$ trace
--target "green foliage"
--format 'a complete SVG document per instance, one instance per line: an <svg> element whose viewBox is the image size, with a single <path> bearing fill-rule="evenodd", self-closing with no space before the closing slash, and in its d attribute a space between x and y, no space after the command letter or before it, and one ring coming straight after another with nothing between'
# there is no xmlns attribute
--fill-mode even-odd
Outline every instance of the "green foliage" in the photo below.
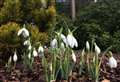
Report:
<svg viewBox="0 0 120 82"><path fill-rule="evenodd" d="M13 0L15 1L11 0L5 0L3 6L0 10L0 26L3 22L4 23L11 21L21 22L22 20L22 15L23 11L22 13L21 8L22 4L21 4L20 0Z"/></svg>
<svg viewBox="0 0 120 82"><path fill-rule="evenodd" d="M17 49L15 48L19 49L20 47L20 39L17 35L18 30L20 29L20 25L16 23L12 22L10 22L5 25L2 25L0 28L0 51L1 51L0 55L3 61L7 61L7 60L11 54L12 56L13 54L14 49Z"/></svg>
<svg viewBox="0 0 120 82"><path fill-rule="evenodd" d="M52 0L47 1L49 0L13 0L15 1L9 0L4 0L4 2L1 1L2 5L3 4L0 8L0 24L1 26L4 22L4 24L10 21L13 21L21 24L21 23L23 24L27 22L27 23L31 23L31 22L38 26L40 31L44 31L45 32L49 30L51 28L54 21L55 15L56 17L56 12L55 8L53 4L48 4L51 3Z"/></svg>
<svg viewBox="0 0 120 82"><path fill-rule="evenodd" d="M82 47L83 47L85 43L85 41L90 40L93 38L97 40L96 41L103 50L104 50L108 47L112 45L113 46L114 46L115 51L118 50L118 47L115 47L116 44L114 40L116 39L117 40L118 38L117 37L114 39L114 36L118 36L120 35L116 34L116 31L120 30L120 16L119 18L120 13L119 8L120 10L120 1L118 0L102 0L96 3L91 3L87 6L83 8L81 8L76 18L76 20L74 24L79 27L77 31L76 29L76 32L75 32L81 48ZM119 46L120 46L120 45L116 45Z"/></svg>
<svg viewBox="0 0 120 82"><path fill-rule="evenodd" d="M27 27L29 31L31 36L30 35L32 42L32 43L39 42L42 44L44 44L48 42L49 41L48 38L48 34L45 32L39 32L39 31L38 27L34 25L28 24Z"/></svg>

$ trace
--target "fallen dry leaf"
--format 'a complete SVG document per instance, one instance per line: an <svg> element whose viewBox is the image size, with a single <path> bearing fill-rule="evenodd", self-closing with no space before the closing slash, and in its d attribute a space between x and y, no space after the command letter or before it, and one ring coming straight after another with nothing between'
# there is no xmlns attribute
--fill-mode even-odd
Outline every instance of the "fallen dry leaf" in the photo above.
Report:
<svg viewBox="0 0 120 82"><path fill-rule="evenodd" d="M105 79L100 82L110 82L110 80Z"/></svg>

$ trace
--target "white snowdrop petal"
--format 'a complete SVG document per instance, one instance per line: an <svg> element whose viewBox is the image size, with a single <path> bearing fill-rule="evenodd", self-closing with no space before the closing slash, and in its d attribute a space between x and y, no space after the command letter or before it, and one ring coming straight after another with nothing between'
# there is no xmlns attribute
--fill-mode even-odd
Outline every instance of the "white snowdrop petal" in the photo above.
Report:
<svg viewBox="0 0 120 82"><path fill-rule="evenodd" d="M29 35L29 31L25 28L23 28L18 31L18 36L22 35L24 38L28 37Z"/></svg>
<svg viewBox="0 0 120 82"><path fill-rule="evenodd" d="M71 36L70 33L67 37L67 41L69 46L72 48L74 47L73 40L72 34Z"/></svg>
<svg viewBox="0 0 120 82"><path fill-rule="evenodd" d="M74 52L72 50L72 58L75 63L76 61L76 56Z"/></svg>
<svg viewBox="0 0 120 82"><path fill-rule="evenodd" d="M51 46L52 48L56 48L57 46L57 40L55 39L54 38L51 42Z"/></svg>
<svg viewBox="0 0 120 82"><path fill-rule="evenodd" d="M61 46L61 48L64 49L65 47L64 43L62 41Z"/></svg>
<svg viewBox="0 0 120 82"><path fill-rule="evenodd" d="M64 34L61 34L61 37L64 43L67 44L67 40Z"/></svg>
<svg viewBox="0 0 120 82"><path fill-rule="evenodd" d="M73 38L74 42L74 46L77 47L78 47L78 43L76 39L73 37L74 39Z"/></svg>
<svg viewBox="0 0 120 82"><path fill-rule="evenodd" d="M38 51L38 53L42 52L43 53L44 52L44 48L41 46L39 46Z"/></svg>
<svg viewBox="0 0 120 82"><path fill-rule="evenodd" d="M101 53L101 51L99 47L98 47L96 43L95 44L95 51L97 55Z"/></svg>
<svg viewBox="0 0 120 82"><path fill-rule="evenodd" d="M117 62L114 57L110 57L109 59L109 63L108 63L111 68L116 68L117 66Z"/></svg>
<svg viewBox="0 0 120 82"><path fill-rule="evenodd" d="M88 41L86 41L86 49L89 50L90 50L90 46Z"/></svg>
<svg viewBox="0 0 120 82"><path fill-rule="evenodd" d="M17 34L19 37L22 33L22 29L20 29Z"/></svg>
<svg viewBox="0 0 120 82"><path fill-rule="evenodd" d="M31 59L31 53L28 53L28 58Z"/></svg>
<svg viewBox="0 0 120 82"><path fill-rule="evenodd" d="M33 52L33 56L36 57L38 56L38 54L35 48L34 48Z"/></svg>
<svg viewBox="0 0 120 82"><path fill-rule="evenodd" d="M29 44L28 50L31 50L32 48L31 44L30 46Z"/></svg>
<svg viewBox="0 0 120 82"><path fill-rule="evenodd" d="M16 62L18 58L17 57L16 51L14 52L13 61Z"/></svg>

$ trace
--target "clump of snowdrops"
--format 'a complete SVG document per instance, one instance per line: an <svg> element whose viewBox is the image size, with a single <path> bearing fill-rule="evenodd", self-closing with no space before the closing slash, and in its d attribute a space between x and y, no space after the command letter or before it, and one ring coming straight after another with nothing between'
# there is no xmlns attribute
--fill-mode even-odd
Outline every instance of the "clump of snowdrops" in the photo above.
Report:
<svg viewBox="0 0 120 82"><path fill-rule="evenodd" d="M76 61L76 56L73 49L74 47L78 47L78 43L76 39L73 35L73 31L71 32L68 28L68 33L66 37L62 32L62 28L59 32L55 32L55 35L50 44L50 46L48 49L48 50L50 53L50 59L45 57L44 50L43 46L38 42L33 44L31 42L30 35L29 31L25 28L25 24L18 32L18 36L20 36L23 41L24 51L23 58L22 56L24 66L27 68L32 70L33 64L34 62L34 58L39 56L42 60L42 65L44 69L45 75L45 80L48 82L60 80L64 79L65 80L69 80L69 76L70 76L75 65L77 60ZM90 45L88 41L86 41L86 45L85 49L83 49L80 57L79 68L79 75L82 75L83 72L88 74L95 82L97 82L99 81L100 69L102 58L103 57L99 58L99 55L102 55L106 54L106 51L107 53L109 49L107 49L103 54L99 54L101 53L101 49L98 46L93 39L91 46ZM117 62L113 56L112 52L109 52L109 59L108 64L110 67L111 68L116 68L117 66ZM7 64L5 65L9 68L11 67L11 63L13 59L14 65L15 68L16 63L18 59L18 58L16 50L15 51L13 57L11 55L10 57ZM37 47L36 49L35 45L39 45L38 49ZM86 71L83 70L86 69Z"/></svg>
<svg viewBox="0 0 120 82"><path fill-rule="evenodd" d="M93 39L91 46L90 45L88 41L86 41L86 45L85 49L82 50L80 58L79 67L79 75L83 75L81 74L86 73L90 76L88 77L91 77L93 81L98 82L99 82L100 68L102 60L102 59L105 55L106 53L107 55L107 52L110 54L108 55L109 57L108 65L112 68L116 68L117 66L117 62L113 56L112 53L113 52L108 52L109 50L111 47L109 47L109 48L104 51L106 52L101 53L101 50L95 42ZM84 70L85 69L87 70Z"/></svg>
<svg viewBox="0 0 120 82"><path fill-rule="evenodd" d="M76 57L74 51L73 52L72 48L77 47L78 47L78 43L74 36L73 35L73 34L69 29L68 34L66 37L63 33L62 35L62 28L59 32L55 32L55 36L52 40L50 44L51 45L49 49L50 53L51 59L49 62L45 60L47 60L44 56L43 60L44 58L44 64L43 64L45 68L49 68L47 69L46 70L46 81L48 82L60 80L68 80L74 66L76 62Z"/></svg>
<svg viewBox="0 0 120 82"><path fill-rule="evenodd" d="M24 24L23 28L21 28L18 32L18 36L20 36L23 41L24 50L23 48L24 52L22 56L22 58L24 66L26 66L27 69L32 69L35 57L40 56L44 54L44 50L42 46L39 42L37 43L32 44L32 41L31 40L29 31L28 31L25 26ZM39 45L38 49L34 46Z"/></svg>

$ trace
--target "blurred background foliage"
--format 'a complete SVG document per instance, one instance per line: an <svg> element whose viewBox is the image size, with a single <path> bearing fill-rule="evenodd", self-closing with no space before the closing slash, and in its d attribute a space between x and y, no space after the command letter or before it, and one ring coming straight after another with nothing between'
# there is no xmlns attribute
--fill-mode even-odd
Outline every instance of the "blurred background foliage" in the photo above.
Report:
<svg viewBox="0 0 120 82"><path fill-rule="evenodd" d="M80 48L83 47L86 41L86 40L91 41L92 38L94 38L99 46L100 46L101 49L104 50L108 47L111 46L113 46L112 50L115 52L120 52L120 38L119 40L120 28L120 0L101 0L96 3L91 3L87 6L83 8L81 8L77 14L76 21L74 23L75 26L80 27L76 30L75 35L76 35L80 45Z"/></svg>

